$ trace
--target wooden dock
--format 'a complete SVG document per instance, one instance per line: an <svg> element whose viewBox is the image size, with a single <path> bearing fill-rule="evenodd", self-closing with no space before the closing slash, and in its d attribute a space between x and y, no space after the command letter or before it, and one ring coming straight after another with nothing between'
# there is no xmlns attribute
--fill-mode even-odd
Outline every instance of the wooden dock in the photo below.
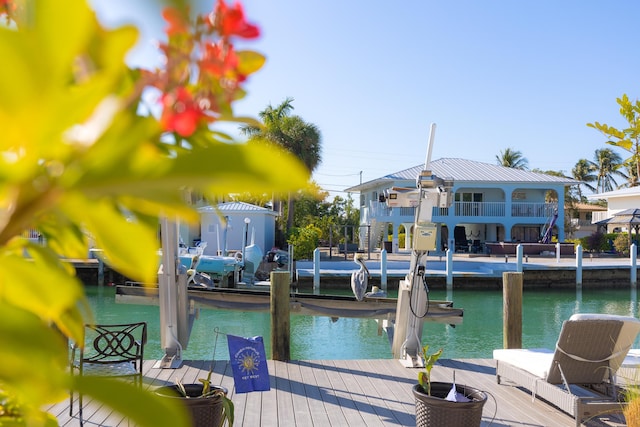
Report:
<svg viewBox="0 0 640 427"><path fill-rule="evenodd" d="M270 391L236 394L233 385L233 378L228 361L216 361L214 367L216 383L229 389L231 397L235 404L236 426L292 427L297 426L331 427L354 426L415 426L415 407L412 389L417 379L417 369L403 367L396 359L370 360L337 360L284 362L267 360L272 385ZM482 427L527 426L575 426L575 420L552 406L538 399L533 400L529 393L508 385L497 385L495 378L495 362L491 359L462 359L458 360L440 360L431 373L434 381L451 381L455 370L456 382L484 390L490 395L483 411ZM155 361L149 360L144 365L145 385L150 388L173 384L177 377L184 383L191 383L206 376L209 369L209 361L185 361L181 368L175 370L153 368ZM85 426L126 426L128 421L109 409L89 401L84 406ZM77 415L69 417L67 400L48 409L58 418L60 426L79 426ZM626 425L620 414L610 414L589 420L585 425L591 427L603 426L616 427Z"/></svg>

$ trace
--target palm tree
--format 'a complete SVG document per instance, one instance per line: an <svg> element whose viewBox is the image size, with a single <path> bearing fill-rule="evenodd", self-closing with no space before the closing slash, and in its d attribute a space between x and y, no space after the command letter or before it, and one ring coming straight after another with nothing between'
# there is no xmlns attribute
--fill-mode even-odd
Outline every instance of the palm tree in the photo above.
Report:
<svg viewBox="0 0 640 427"><path fill-rule="evenodd" d="M571 172L573 178L581 182L577 187L578 196L581 203L583 200L582 186L584 186L592 192L596 192L596 188L590 183L597 181L597 177L594 173L596 170L593 163L585 159L580 159L575 165Z"/></svg>
<svg viewBox="0 0 640 427"><path fill-rule="evenodd" d="M288 97L279 105L274 108L271 104L258 114L264 126L245 125L241 128L242 132L249 137L249 140L265 140L279 145L288 150L302 161L311 174L321 162L321 134L316 125L304 121L301 117L289 114L293 108L292 103L294 99ZM293 227L294 211L293 197L289 193L287 216L287 232Z"/></svg>
<svg viewBox="0 0 640 427"><path fill-rule="evenodd" d="M626 170L627 179L627 183L626 183L620 187L634 187L639 185L638 168L638 162L634 160L633 161L633 157L626 160L623 165Z"/></svg>
<svg viewBox="0 0 640 427"><path fill-rule="evenodd" d="M597 174L597 188L599 193L611 191L618 187L618 185L614 177L617 176L627 179L627 176L620 170L623 166L621 156L608 148L595 150L593 165Z"/></svg>
<svg viewBox="0 0 640 427"><path fill-rule="evenodd" d="M524 157L520 151L514 150L510 148L505 148L507 149L501 151L499 155L496 155L496 160L498 165L499 165L516 169L527 170L528 168L528 160Z"/></svg>

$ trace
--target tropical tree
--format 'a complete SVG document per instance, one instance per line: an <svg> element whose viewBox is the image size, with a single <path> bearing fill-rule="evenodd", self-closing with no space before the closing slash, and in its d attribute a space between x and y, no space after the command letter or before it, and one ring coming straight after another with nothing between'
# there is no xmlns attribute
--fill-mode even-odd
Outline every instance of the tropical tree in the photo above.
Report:
<svg viewBox="0 0 640 427"><path fill-rule="evenodd" d="M274 107L270 105L258 114L262 122L262 126L248 124L241 126L241 131L249 137L249 141L256 139L267 140L286 149L300 159L311 174L321 162L321 134L316 125L304 121L301 117L289 114L294 108L292 103L295 99L287 97L280 105ZM292 228L294 223L294 197L290 192L288 199L286 233Z"/></svg>
<svg viewBox="0 0 640 427"><path fill-rule="evenodd" d="M94 322L84 288L67 259L87 257L91 240L97 243L111 267L144 284L157 280L158 218L167 216L197 221L197 212L184 200L185 188L211 196L243 191L289 193L305 186L309 176L303 165L291 154L260 143L228 144L229 137L211 129L221 119L244 122L233 114L231 102L244 96L243 82L265 62L259 52L235 50L233 42L239 38L251 39L259 36L259 28L246 21L241 4L218 0L212 13L190 19L185 8L167 8L162 12L168 24L167 39L159 44L165 60L161 69L131 69L125 62L126 53L133 47L139 32L132 26L104 29L85 0L65 0L63 8L58 0L20 1L0 0L0 50L3 62L0 73L0 297L0 425L57 425L55 417L42 409L67 398L70 389L85 394L127 416L136 426L186 426L186 414L181 420L178 406L167 404L149 392L122 381L68 375L69 340L82 344L84 324ZM158 94L159 117L139 115L139 108L148 89ZM28 240L22 233L33 229L45 238L39 243Z"/></svg>
<svg viewBox="0 0 640 427"><path fill-rule="evenodd" d="M524 157L520 151L514 150L510 148L506 148L499 153L496 157L497 164L499 165L516 169L527 170L528 168L528 160Z"/></svg>
<svg viewBox="0 0 640 427"><path fill-rule="evenodd" d="M606 143L623 149L629 152L631 156L623 162L635 165L635 173L632 175L636 177L640 176L640 101L631 102L625 93L621 98L617 98L616 101L620 107L620 114L624 117L628 124L627 128L621 130L608 125L597 122L587 124L587 126L597 129L608 138ZM634 186L639 184L636 179L632 184Z"/></svg>
<svg viewBox="0 0 640 427"><path fill-rule="evenodd" d="M624 169L626 170L627 183L621 186L626 187L634 187L639 185L639 178L637 173L638 171L638 166L636 161L632 159L627 159L623 164Z"/></svg>
<svg viewBox="0 0 640 427"><path fill-rule="evenodd" d="M576 186L576 190L578 194L578 198L581 202L585 200L582 190L582 186L586 187L586 188L595 193L596 189L591 183L597 181L597 175L594 173L596 169L593 163L586 159L580 159L575 165L571 172L573 178L582 182Z"/></svg>
<svg viewBox="0 0 640 427"><path fill-rule="evenodd" d="M592 163L595 171L597 172L596 186L599 193L611 191L619 186L615 178L616 177L621 177L626 179L628 177L621 171L622 165L622 160L621 156L609 148L595 150L594 159Z"/></svg>

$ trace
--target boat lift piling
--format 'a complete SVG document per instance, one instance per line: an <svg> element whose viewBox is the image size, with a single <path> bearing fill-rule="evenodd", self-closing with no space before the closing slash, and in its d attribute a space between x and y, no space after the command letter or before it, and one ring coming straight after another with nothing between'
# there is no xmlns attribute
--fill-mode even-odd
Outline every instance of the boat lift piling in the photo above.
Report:
<svg viewBox="0 0 640 427"><path fill-rule="evenodd" d="M431 123L427 152L423 169L416 179L416 184L418 191L418 203L416 208L410 267L405 279L400 282L396 313L396 330L394 334L392 349L394 357L400 360L407 367L421 367L423 363L420 356L424 317L428 315L429 305L428 287L426 279L426 264L429 251L436 249L437 225L432 222L433 209L437 206L448 207L450 203L449 195L454 183L450 180L446 181L432 174L430 167L436 124ZM448 288L451 280L448 276ZM449 251L448 256L452 256Z"/></svg>

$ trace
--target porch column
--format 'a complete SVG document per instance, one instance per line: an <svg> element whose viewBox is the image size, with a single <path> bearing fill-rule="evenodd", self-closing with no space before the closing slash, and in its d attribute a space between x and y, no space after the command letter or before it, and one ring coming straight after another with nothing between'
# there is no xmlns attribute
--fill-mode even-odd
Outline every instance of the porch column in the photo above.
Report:
<svg viewBox="0 0 640 427"><path fill-rule="evenodd" d="M565 196L563 191L558 194L558 203L557 207L558 213L558 217L556 222L556 226L558 230L558 242L564 242L565 238L564 219L565 214L564 210Z"/></svg>

